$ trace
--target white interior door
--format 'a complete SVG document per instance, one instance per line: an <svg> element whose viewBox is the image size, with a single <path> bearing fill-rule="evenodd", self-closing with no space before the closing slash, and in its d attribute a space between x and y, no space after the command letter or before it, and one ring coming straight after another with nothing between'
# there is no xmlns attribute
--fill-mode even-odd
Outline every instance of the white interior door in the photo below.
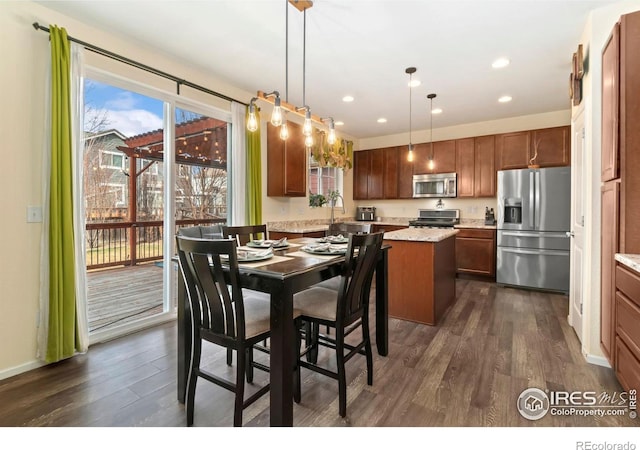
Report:
<svg viewBox="0 0 640 450"><path fill-rule="evenodd" d="M572 122L572 163L571 226L570 277L570 304L568 321L575 331L578 337L582 342L583 330L583 319L584 273L583 246L584 224L584 210L585 182L586 178L584 172L585 140L584 115L581 110Z"/></svg>

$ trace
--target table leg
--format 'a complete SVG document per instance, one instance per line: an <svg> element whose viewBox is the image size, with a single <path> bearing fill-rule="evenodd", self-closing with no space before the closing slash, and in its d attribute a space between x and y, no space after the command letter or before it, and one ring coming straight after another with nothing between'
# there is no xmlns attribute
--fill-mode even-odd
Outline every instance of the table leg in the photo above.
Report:
<svg viewBox="0 0 640 450"><path fill-rule="evenodd" d="M383 250L376 266L376 344L379 355L388 356L388 250Z"/></svg>
<svg viewBox="0 0 640 450"><path fill-rule="evenodd" d="M270 426L293 426L293 349L295 341L293 321L293 294L291 286L287 282L274 288L271 293L271 307L270 314L271 327L270 350Z"/></svg>
<svg viewBox="0 0 640 450"><path fill-rule="evenodd" d="M180 403L184 403L185 399L188 367L188 359L191 353L191 340L187 338L187 334L191 327L190 314L188 308L188 304L185 284L180 272L178 272L178 288L177 311L177 398Z"/></svg>

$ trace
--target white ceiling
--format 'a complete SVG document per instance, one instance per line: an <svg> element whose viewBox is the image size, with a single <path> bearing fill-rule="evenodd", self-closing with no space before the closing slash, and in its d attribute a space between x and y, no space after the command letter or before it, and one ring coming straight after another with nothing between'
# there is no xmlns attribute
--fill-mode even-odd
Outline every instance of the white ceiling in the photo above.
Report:
<svg viewBox="0 0 640 450"><path fill-rule="evenodd" d="M409 128L409 96L407 67L416 66L415 76L422 84L412 90L412 129L416 130L429 128L427 93L437 93L434 105L445 111L433 118L433 128L509 117L570 109L568 90L572 54L576 49L590 10L613 3L609 0L496 0L446 1L424 0L316 0L306 15L306 102L314 114L345 122L342 131L356 138L361 138L407 132ZM141 1L40 1L45 6L94 26L155 48L193 66L197 66L249 92L278 90L285 97L285 0ZM289 5L289 102L302 106L302 62L303 14ZM506 69L492 69L491 62L502 55L512 62ZM513 96L513 102L502 104L496 100L503 95ZM346 104L340 99L351 94L356 100ZM384 125L376 122L381 116L389 120ZM140 61L152 66L154 61Z"/></svg>

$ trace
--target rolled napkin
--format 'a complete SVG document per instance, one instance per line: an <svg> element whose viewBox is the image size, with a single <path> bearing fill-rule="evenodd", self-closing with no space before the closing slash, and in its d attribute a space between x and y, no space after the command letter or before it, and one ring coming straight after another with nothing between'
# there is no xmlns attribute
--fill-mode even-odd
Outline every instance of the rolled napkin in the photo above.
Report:
<svg viewBox="0 0 640 450"><path fill-rule="evenodd" d="M265 250L252 250L238 249L237 252L238 260L242 260L267 257L273 255L272 249L270 248Z"/></svg>

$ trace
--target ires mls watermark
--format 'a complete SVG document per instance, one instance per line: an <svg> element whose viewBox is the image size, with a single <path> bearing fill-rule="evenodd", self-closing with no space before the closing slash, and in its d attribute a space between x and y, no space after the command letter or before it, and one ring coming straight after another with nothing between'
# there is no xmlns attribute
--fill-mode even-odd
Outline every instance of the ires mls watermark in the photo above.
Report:
<svg viewBox="0 0 640 450"><path fill-rule="evenodd" d="M598 393L594 391L546 391L536 388L528 388L521 393L517 400L517 409L524 418L534 421L542 418L549 414L556 416L596 416L600 417L609 416L621 416L628 415L632 419L637 418L637 394L635 388L625 392L616 392L610 393L604 392Z"/></svg>
<svg viewBox="0 0 640 450"><path fill-rule="evenodd" d="M608 442L578 441L576 443L576 450L636 450L636 444L631 442L619 443Z"/></svg>

